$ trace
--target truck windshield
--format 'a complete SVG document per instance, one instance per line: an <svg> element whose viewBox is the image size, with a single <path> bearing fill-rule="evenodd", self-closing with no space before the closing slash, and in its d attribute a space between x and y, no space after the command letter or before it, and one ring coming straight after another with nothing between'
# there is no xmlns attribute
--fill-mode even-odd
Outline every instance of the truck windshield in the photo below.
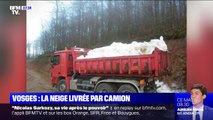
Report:
<svg viewBox="0 0 213 120"><path fill-rule="evenodd" d="M52 63L53 65L57 65L60 64L60 56L58 54L56 57L55 55L52 59Z"/></svg>

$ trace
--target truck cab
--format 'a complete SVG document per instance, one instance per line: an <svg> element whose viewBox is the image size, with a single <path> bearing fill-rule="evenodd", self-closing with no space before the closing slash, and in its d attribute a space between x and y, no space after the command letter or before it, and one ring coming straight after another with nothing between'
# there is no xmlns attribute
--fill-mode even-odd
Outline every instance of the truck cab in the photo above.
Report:
<svg viewBox="0 0 213 120"><path fill-rule="evenodd" d="M73 72L72 57L72 52L70 50L66 50L65 48L65 50L54 52L54 54L51 60L51 68L52 66L51 72L52 82L53 86L60 90L61 91L66 91L66 88L68 88L69 82L70 81L65 79L69 79Z"/></svg>
<svg viewBox="0 0 213 120"><path fill-rule="evenodd" d="M72 77L74 73L73 68L73 61L74 57L76 58L78 56L83 55L86 53L80 49L82 48L73 48L69 50L66 48L63 50L62 50L54 52L54 53L51 59L51 71L52 83L53 87L57 88L60 92L69 91L70 87L70 83L71 77ZM87 49L85 50L90 50L88 49Z"/></svg>

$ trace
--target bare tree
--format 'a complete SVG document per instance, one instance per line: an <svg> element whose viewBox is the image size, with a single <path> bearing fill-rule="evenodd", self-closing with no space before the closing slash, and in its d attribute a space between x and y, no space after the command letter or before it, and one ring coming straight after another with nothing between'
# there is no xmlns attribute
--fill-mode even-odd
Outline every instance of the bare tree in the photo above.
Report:
<svg viewBox="0 0 213 120"><path fill-rule="evenodd" d="M186 27L186 1L170 0L165 1L73 1L69 9L64 9L65 5L64 7L59 0L55 2L55 7L51 22L49 24L48 29L44 29L39 40L40 47L42 52L44 53L62 49L65 47L79 46L80 47L97 47L101 46L108 45L114 41L130 42L132 39L145 40L162 35L168 38L172 38L185 37Z"/></svg>

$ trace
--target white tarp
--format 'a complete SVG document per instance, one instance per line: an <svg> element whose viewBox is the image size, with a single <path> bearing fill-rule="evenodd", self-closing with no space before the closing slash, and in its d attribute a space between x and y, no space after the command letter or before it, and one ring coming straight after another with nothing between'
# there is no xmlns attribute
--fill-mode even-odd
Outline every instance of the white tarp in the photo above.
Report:
<svg viewBox="0 0 213 120"><path fill-rule="evenodd" d="M166 43L164 41L162 36L161 35L160 39L153 39L148 42L139 42L133 41L133 42L129 44L118 42L114 42L109 46L102 47L100 48L96 48L92 50L89 51L86 56L80 56L76 59L94 58L108 57L123 56L141 55L152 54L156 46L159 50L166 51L168 50Z"/></svg>

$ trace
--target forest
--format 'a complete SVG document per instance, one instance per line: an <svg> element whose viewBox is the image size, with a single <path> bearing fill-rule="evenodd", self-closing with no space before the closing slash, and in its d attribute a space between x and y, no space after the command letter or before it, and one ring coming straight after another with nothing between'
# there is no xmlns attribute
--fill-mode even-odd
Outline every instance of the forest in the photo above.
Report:
<svg viewBox="0 0 213 120"><path fill-rule="evenodd" d="M55 51L64 49L66 47L68 48L76 46L78 47L93 48L105 46L109 45L113 42L118 42L129 43L133 41L137 41L139 42L146 41L151 39L158 38L162 35L166 40L173 40L187 37L186 36L186 1L182 0L165 0L161 1L157 0L153 1L140 1L136 0L130 1L131 0L125 1L126 0L118 1L111 1L107 0L105 1L93 0L91 1L72 1L72 5L71 3L70 6L66 6L59 1L54 1L54 8L52 12L51 21L47 24L43 25L43 29L40 37L33 43L27 43L27 53L31 53L31 55L28 54L27 57L34 57L43 54L52 53Z"/></svg>

